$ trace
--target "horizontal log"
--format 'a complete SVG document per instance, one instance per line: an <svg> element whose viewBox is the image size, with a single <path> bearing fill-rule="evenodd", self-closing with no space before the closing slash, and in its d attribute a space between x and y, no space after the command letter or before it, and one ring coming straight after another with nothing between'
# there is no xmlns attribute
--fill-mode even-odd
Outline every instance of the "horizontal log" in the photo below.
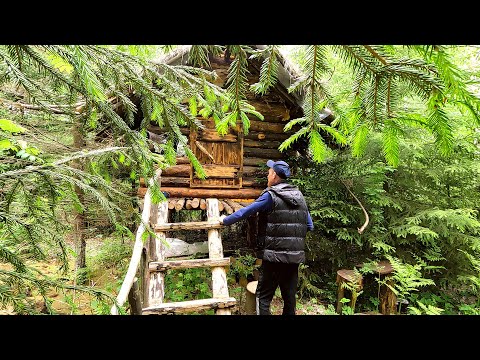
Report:
<svg viewBox="0 0 480 360"><path fill-rule="evenodd" d="M238 176L238 166L232 165L220 165L204 164L203 167L207 178L234 178ZM168 183L175 183L176 185L183 182L176 180L172 180L173 177L182 178L189 178L190 174L190 165L176 165L169 168L165 169L163 174L167 176L161 178L161 185L168 185ZM243 176L250 176L253 174L265 174L266 171L257 166L243 166ZM273 155L269 158L275 158L275 154L272 152L266 151L270 149L261 149L268 155ZM265 165L267 160L262 160ZM168 179L164 181L165 178L169 178Z"/></svg>
<svg viewBox="0 0 480 360"><path fill-rule="evenodd" d="M248 134L243 136L246 139L256 140L277 141L283 141L288 138L291 134L285 133L277 133L267 132L251 131L251 129L250 129Z"/></svg>
<svg viewBox="0 0 480 360"><path fill-rule="evenodd" d="M164 257L166 258L173 257L188 256L196 254L208 254L209 252L208 245L208 241L200 242L188 243L180 239L174 238L166 238L165 240L169 246L165 246L165 252Z"/></svg>
<svg viewBox="0 0 480 360"><path fill-rule="evenodd" d="M176 260L157 262L149 262L149 272L164 271L174 269L176 270L181 269L193 268L212 267L222 267L230 265L230 258L222 258L218 259L196 259Z"/></svg>
<svg viewBox="0 0 480 360"><path fill-rule="evenodd" d="M249 131L253 131L269 133L269 132L282 134L284 133L283 129L285 125L281 123L269 122L265 120L250 120L250 126ZM205 127L210 128L214 127L214 119L199 119ZM235 131L235 128L231 128L232 131ZM238 123L237 125L237 132L238 130Z"/></svg>
<svg viewBox="0 0 480 360"><path fill-rule="evenodd" d="M172 223L158 224L154 225L155 232L160 232L176 230L190 230L213 229L219 229L225 226L216 221L212 222L204 221L197 222L180 222Z"/></svg>
<svg viewBox="0 0 480 360"><path fill-rule="evenodd" d="M184 187L188 187L190 184L190 179L187 177L161 177L161 185L164 186Z"/></svg>
<svg viewBox="0 0 480 360"><path fill-rule="evenodd" d="M162 171L162 179L165 175L167 177L171 176L172 177L189 177L190 175L190 165L188 164L182 164L180 165L175 165L167 168Z"/></svg>
<svg viewBox="0 0 480 360"><path fill-rule="evenodd" d="M256 157L267 157L270 159L280 159L286 156L278 150L277 149L255 148L249 147L245 147L244 145L243 150L245 156Z"/></svg>
<svg viewBox="0 0 480 360"><path fill-rule="evenodd" d="M293 131L283 132L283 127L279 126L274 126L275 132L269 131L261 131L257 129L262 128L261 124L255 123L254 126L254 130L250 127L248 135L244 135L244 139L275 141L273 140L283 141L293 134ZM205 129L198 131L198 136L197 140L202 141L235 142L238 140L237 135L229 133L223 136L219 135L216 129ZM148 129L154 134L161 134L167 131L163 130L161 131L157 129ZM188 136L191 131L187 128L181 128L182 134ZM269 130L270 126L268 124L273 122L265 120L260 122L267 124L264 128ZM182 164L178 160L176 164ZM184 158L188 161L188 158Z"/></svg>
<svg viewBox="0 0 480 360"><path fill-rule="evenodd" d="M236 305L236 300L233 296L225 299L214 299L216 298L208 299L194 300L178 302L164 303L154 306L141 309L143 315L151 315L174 314L179 314L184 313L195 312L207 310L232 307Z"/></svg>
<svg viewBox="0 0 480 360"><path fill-rule="evenodd" d="M250 157L244 156L243 163L244 166L259 166L263 165L266 166L267 161L271 158L267 157Z"/></svg>
<svg viewBox="0 0 480 360"><path fill-rule="evenodd" d="M157 134L161 134L167 132L167 129L165 128L161 128L158 126L152 125L148 125L147 128L147 130L153 133ZM180 130L182 134L188 136L190 132L190 129L187 127L180 127Z"/></svg>
<svg viewBox="0 0 480 360"><path fill-rule="evenodd" d="M190 161L188 157L177 157L176 159L176 163L177 165L184 164L190 164Z"/></svg>
<svg viewBox="0 0 480 360"><path fill-rule="evenodd" d="M259 100L252 99L248 101L251 105L255 107L255 109L263 115L265 119L280 121L287 122L290 118L290 112L288 108L282 103L276 102L270 102L268 103L261 99ZM251 118L256 118L253 114Z"/></svg>
<svg viewBox="0 0 480 360"><path fill-rule="evenodd" d="M244 177L242 181L242 185L245 187L262 188L266 188L267 186L267 182L266 175L264 180L259 178L249 177Z"/></svg>
<svg viewBox="0 0 480 360"><path fill-rule="evenodd" d="M203 129L205 130L200 130L198 133L198 140L203 141L227 142L236 142L237 140L237 135L233 134L227 134L223 136L219 135L216 129Z"/></svg>
<svg viewBox="0 0 480 360"><path fill-rule="evenodd" d="M276 141L258 140L244 139L244 147L254 147L272 149L278 149L281 143L281 141Z"/></svg>
<svg viewBox="0 0 480 360"><path fill-rule="evenodd" d="M238 189L214 189L192 188L188 188L162 187L161 190L169 192L171 197L184 197L213 198L228 198L251 199L255 199L259 196L262 191L261 189L246 188ZM144 196L147 188L139 188L138 195L142 197Z"/></svg>

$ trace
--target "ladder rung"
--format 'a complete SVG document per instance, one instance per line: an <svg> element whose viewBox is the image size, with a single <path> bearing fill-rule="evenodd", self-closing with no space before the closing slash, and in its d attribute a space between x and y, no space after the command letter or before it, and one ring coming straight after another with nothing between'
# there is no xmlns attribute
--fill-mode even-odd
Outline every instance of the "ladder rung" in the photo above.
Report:
<svg viewBox="0 0 480 360"><path fill-rule="evenodd" d="M165 271L171 269L184 269L189 268L212 267L221 267L230 265L230 257L226 258L212 259L193 259L179 260L175 260L156 262L149 262L149 272L161 271Z"/></svg>
<svg viewBox="0 0 480 360"><path fill-rule="evenodd" d="M180 302L162 303L162 304L142 309L142 315L152 315L173 314L186 313L198 311L222 308L227 308L232 307L236 305L236 300L233 296L228 298L222 299L213 298L197 300L193 300Z"/></svg>
<svg viewBox="0 0 480 360"><path fill-rule="evenodd" d="M191 230L212 229L219 229L224 227L224 225L219 223L219 221L215 221L211 222L207 221L202 221L198 222L183 222L173 223L157 224L154 226L155 232L159 232L173 230Z"/></svg>

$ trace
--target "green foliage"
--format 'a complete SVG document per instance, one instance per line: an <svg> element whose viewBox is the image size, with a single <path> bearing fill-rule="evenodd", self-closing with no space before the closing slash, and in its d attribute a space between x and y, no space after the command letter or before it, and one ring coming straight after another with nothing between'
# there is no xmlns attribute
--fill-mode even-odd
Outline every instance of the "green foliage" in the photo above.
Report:
<svg viewBox="0 0 480 360"><path fill-rule="evenodd" d="M243 278L247 279L248 277L253 276L254 270L256 270L260 267L256 263L257 258L250 254L242 254L237 249L235 257L235 261L230 265L229 269L228 274L231 279L235 278L236 279Z"/></svg>
<svg viewBox="0 0 480 360"><path fill-rule="evenodd" d="M382 134L373 132L362 156L356 160L342 151L321 166L308 166L296 160L301 170L297 169L293 182L299 185L307 199L316 229L307 235L307 271L313 271L318 274L332 274L339 268L349 268L373 256L390 259L396 268L396 284L393 289L400 298L407 298L414 307L415 293L426 294L440 294L448 289L452 299L446 311L450 313L461 313L459 300L461 296L471 298L478 296L478 232L478 192L476 188L479 180L478 161L478 151L474 145L478 136L471 131L467 122L454 117L455 151L448 158L439 153L433 144L424 141L428 133L420 131L407 132L408 138L398 142L402 160L395 169L382 162ZM360 235L355 230L363 221L361 210L346 191L345 186L349 186L363 204L370 216L370 222L364 234ZM332 281L326 275L315 280L314 285L323 289ZM364 300L376 298L367 294L366 298L359 297L360 305L364 307ZM475 305L469 302L468 309L475 309Z"/></svg>
<svg viewBox="0 0 480 360"><path fill-rule="evenodd" d="M192 269L176 270L168 270L165 275L165 302L171 302L193 300L212 298L211 281L211 269L197 268L190 268Z"/></svg>
<svg viewBox="0 0 480 360"><path fill-rule="evenodd" d="M126 241L118 237L115 236L103 239L101 247L97 252L89 257L88 266L92 273L104 272L107 269L113 269L119 273L125 273L128 266L132 252L133 239Z"/></svg>
<svg viewBox="0 0 480 360"><path fill-rule="evenodd" d="M396 268L396 292L410 301L411 313L477 313L480 282L479 250L478 133L475 128L479 125L478 69L467 73L466 62L473 64L477 49L439 46L346 45L338 46L310 45L299 48L295 55L299 65L295 83L289 90L302 96L303 116L286 123L285 130L297 129L295 134L281 144L280 151L288 150L298 141L306 141L309 148L306 158L291 159L299 168L292 180L306 195L316 229L307 235L307 263L300 271L300 296L314 294L334 299L335 287L332 276L339 267L350 267L371 258L390 258ZM27 260L44 260L52 254L61 260L61 269L66 271L71 250L63 238L70 229L72 209L92 222L104 214L111 229L138 222L138 212L127 192L141 178L152 179L155 167L163 168L174 163L177 143L182 144L199 177L205 175L179 126L202 127L196 116L212 117L220 135L239 123L248 134L251 115L264 119L246 100L247 90L265 95L278 81L278 70L282 62L281 46L270 45L258 52L245 45L226 45L232 57L225 91L206 81L215 76L211 71L187 66L173 66L151 61L159 49L153 46L35 45L2 45L0 49L0 96L8 106L0 110L0 261L7 269L0 277L0 306L13 305L20 313L31 311L23 292L28 286L45 295L48 288L64 285L60 281L39 279ZM209 67L209 54L218 55L225 47L214 45L195 45L190 48L189 63ZM128 250L115 242L97 260L106 266L125 267ZM262 59L259 81L251 87L247 80L247 59L251 54ZM146 127L152 120L167 131L165 144L158 144L146 138ZM356 231L365 220L361 209L348 190L357 196L371 218L364 234ZM71 129L78 130L85 144L79 149L72 145ZM187 279L194 293L206 294L206 288L195 288L198 274ZM154 203L165 200L156 183L151 187ZM334 118L326 116L325 108L333 109ZM22 108L18 100L34 107ZM148 151L152 145L158 154ZM91 224L91 232L100 224ZM98 303L98 312L106 310Z"/></svg>
<svg viewBox="0 0 480 360"><path fill-rule="evenodd" d="M453 106L462 111L468 111L471 118L478 122L479 99L466 85L467 73L454 64L453 57L456 48L417 46L407 48L400 46L362 45L349 45L345 46L307 46L296 51L293 57L301 67L302 75L289 91L301 90L305 93L303 102L304 118L303 127L313 131L315 124L323 122L321 110L327 106L333 109L336 117L332 124L348 135L354 156L362 155L368 139L367 134L373 130L381 132L383 140L383 153L388 165L397 166L400 160L399 140L407 135L410 119L415 118L415 126L425 129L433 135L437 147L444 156L452 153L454 144L451 112L447 111L447 105ZM313 161L325 162L329 155L320 144L325 142L322 136L317 136L315 141L309 143ZM404 107L408 97L416 98L416 103L422 105L413 112ZM298 140L298 134L282 144L283 148L287 148L291 142ZM321 81L327 76L334 79L327 84ZM347 72L352 75L353 82L346 77ZM331 67L341 69L332 74Z"/></svg>
<svg viewBox="0 0 480 360"><path fill-rule="evenodd" d="M223 90L205 81L213 73L201 69L184 66L171 66L149 60L156 54L157 48L146 46L43 45L0 45L0 95L15 105L18 97L35 111L18 114L13 105L10 111L1 110L0 133L0 205L1 261L15 266L18 271L27 271L23 264L26 259L44 260L51 250L62 260L62 270L68 271L67 255L69 250L63 238L70 226L70 219L62 219L62 212L71 213L71 209L83 216L87 224L98 222L103 212L112 226L138 222L138 211L134 209L129 195L132 184L141 177L148 179L154 176L154 168L173 161L175 139L187 146L186 138L180 133L179 126L199 127L200 124L181 101L193 97L203 104L210 104L211 100L205 98L204 90L208 89L219 97ZM159 145L147 139L145 128L152 120L167 130L169 142ZM156 181L152 186L153 203L165 200ZM54 139L48 133L53 127L63 134L60 139ZM135 116L141 111L140 128L134 130ZM149 152L150 144L166 156ZM72 144L72 129L76 143ZM197 172L202 170L197 160ZM194 158L192 153L187 151L187 155ZM130 200L130 206L124 206Z"/></svg>
<svg viewBox="0 0 480 360"><path fill-rule="evenodd" d="M257 94L263 95L269 92L270 89L275 85L278 80L279 54L278 46L274 45L270 45L263 50L259 50L250 57L253 58L263 56L264 58L261 66L259 80L258 82L250 86L251 90Z"/></svg>

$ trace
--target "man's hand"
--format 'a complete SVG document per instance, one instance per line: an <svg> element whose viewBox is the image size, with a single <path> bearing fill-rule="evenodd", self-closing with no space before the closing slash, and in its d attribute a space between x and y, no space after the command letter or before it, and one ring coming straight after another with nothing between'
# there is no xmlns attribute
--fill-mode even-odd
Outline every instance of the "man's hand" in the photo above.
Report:
<svg viewBox="0 0 480 360"><path fill-rule="evenodd" d="M221 223L223 226L223 220L226 216L227 215L221 215L219 218L220 225Z"/></svg>

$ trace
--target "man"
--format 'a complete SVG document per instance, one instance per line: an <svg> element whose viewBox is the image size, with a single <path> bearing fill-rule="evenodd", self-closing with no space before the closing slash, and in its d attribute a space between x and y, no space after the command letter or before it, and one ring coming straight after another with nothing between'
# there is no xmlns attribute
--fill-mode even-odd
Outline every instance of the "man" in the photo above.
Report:
<svg viewBox="0 0 480 360"><path fill-rule="evenodd" d="M269 167L267 187L253 203L239 210L228 216L222 216L219 221L225 225L230 225L258 212L259 216L257 242L257 257L263 260L259 271L259 279L256 291L256 309L257 315L270 315L270 304L279 285L284 303L282 315L295 315L296 305L296 296L298 281L298 270L299 264L305 261L305 254L304 249L307 230L313 230L313 223L303 195L297 187L286 182L291 174L289 165L285 162L268 160L267 165Z"/></svg>

